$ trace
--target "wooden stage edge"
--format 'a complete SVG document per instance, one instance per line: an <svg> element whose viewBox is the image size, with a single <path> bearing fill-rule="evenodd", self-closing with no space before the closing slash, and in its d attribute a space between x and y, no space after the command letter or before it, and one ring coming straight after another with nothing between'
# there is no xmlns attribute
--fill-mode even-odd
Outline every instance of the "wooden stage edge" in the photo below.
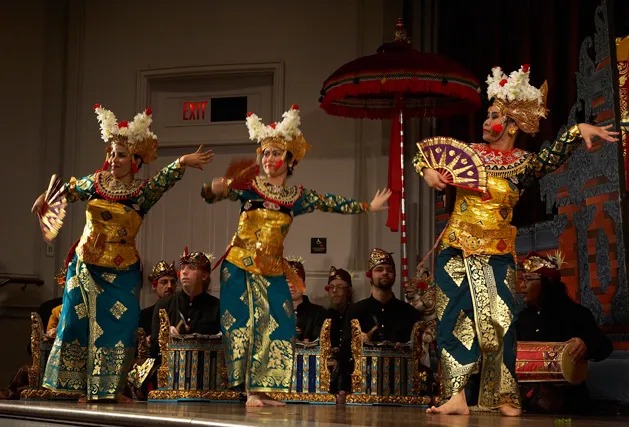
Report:
<svg viewBox="0 0 629 427"><path fill-rule="evenodd" d="M84 426L88 425L149 427L196 426L238 427L244 426L399 426L498 427L515 427L519 426L536 427L559 425L574 427L578 426L617 427L629 425L629 417L624 416L592 417L581 417L526 415L516 419L503 417L495 413L473 413L468 416L435 416L425 414L425 409L417 407L301 404L289 404L285 407L245 408L243 403L204 403L198 402L174 403L142 403L118 405L108 403L96 404L80 404L72 402L30 401L0 401L0 426L42 426L47 425Z"/></svg>

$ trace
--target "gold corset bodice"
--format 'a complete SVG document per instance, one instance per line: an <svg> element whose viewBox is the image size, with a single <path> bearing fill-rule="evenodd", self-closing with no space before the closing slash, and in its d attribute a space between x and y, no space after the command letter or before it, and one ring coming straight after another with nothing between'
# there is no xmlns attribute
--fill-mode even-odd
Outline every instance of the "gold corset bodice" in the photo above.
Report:
<svg viewBox="0 0 629 427"><path fill-rule="evenodd" d="M446 245L461 249L466 256L480 253L493 255L515 253L515 246L516 228L511 225L513 208L519 198L519 190L506 179L493 176L488 176L487 191L484 193L458 188L454 209L447 226L442 240Z"/></svg>
<svg viewBox="0 0 629 427"><path fill-rule="evenodd" d="M139 258L135 244L135 239L142 223L142 217L132 209L122 204L102 199L95 199L87 202L86 215L86 223L83 233L76 250L78 257L87 263L96 265L124 269L137 262Z"/></svg>
<svg viewBox="0 0 629 427"><path fill-rule="evenodd" d="M287 213L269 209L253 209L243 211L240 215L238 227L236 234L232 240L230 249L226 259L230 262L252 273L274 276L284 274L283 249L283 243L292 222L292 217Z"/></svg>

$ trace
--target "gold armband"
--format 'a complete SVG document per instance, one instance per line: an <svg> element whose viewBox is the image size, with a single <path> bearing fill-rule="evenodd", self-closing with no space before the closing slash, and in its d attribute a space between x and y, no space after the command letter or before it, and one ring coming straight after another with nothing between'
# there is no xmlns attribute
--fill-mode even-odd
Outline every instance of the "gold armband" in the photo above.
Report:
<svg viewBox="0 0 629 427"><path fill-rule="evenodd" d="M572 141L576 139L581 139L582 137L580 130L579 131L578 125L575 124L567 130L565 135L567 143L568 142Z"/></svg>

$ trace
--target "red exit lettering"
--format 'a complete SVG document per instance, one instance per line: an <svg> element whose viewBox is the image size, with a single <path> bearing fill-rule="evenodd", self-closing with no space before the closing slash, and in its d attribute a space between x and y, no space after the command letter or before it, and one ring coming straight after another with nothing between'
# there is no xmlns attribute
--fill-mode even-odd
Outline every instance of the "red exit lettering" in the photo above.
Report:
<svg viewBox="0 0 629 427"><path fill-rule="evenodd" d="M183 120L187 121L194 120L205 120L206 116L207 101L187 101L183 103L182 110Z"/></svg>

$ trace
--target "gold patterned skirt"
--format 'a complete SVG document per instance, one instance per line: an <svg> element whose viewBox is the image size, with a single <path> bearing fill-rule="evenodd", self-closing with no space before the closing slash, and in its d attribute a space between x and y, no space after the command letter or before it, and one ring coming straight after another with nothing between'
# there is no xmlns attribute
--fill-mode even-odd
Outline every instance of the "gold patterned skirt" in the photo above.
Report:
<svg viewBox="0 0 629 427"><path fill-rule="evenodd" d="M447 246L437 255L436 270L436 280L439 289L437 295L437 313L439 320L437 343L440 356L442 379L442 393L444 400L464 389L471 405L477 402L480 407L494 409L507 403L520 408L520 398L515 378L516 340L514 324L514 306L513 291L515 284L515 263L512 255L472 255L464 258L461 250Z"/></svg>
<svg viewBox="0 0 629 427"><path fill-rule="evenodd" d="M47 363L43 383L44 388L84 395L90 400L112 399L125 388L127 373L132 363L136 347L136 337L140 311L138 296L141 283L140 267L139 262L126 269L121 270L85 264L75 256L68 268L57 335Z"/></svg>
<svg viewBox="0 0 629 427"><path fill-rule="evenodd" d="M295 334L295 319L291 296L284 276L266 276L249 272L227 261L223 261L221 268L221 283L220 300L221 322L229 387L243 387L248 392L289 392L292 381L292 376Z"/></svg>

